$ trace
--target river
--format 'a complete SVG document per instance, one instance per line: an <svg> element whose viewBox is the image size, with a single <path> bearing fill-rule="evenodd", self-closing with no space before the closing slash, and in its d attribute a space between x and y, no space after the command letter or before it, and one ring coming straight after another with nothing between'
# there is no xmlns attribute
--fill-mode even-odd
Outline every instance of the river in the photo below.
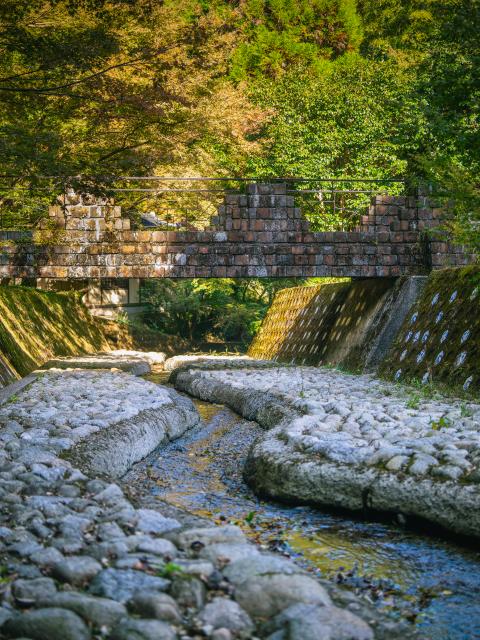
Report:
<svg viewBox="0 0 480 640"><path fill-rule="evenodd" d="M470 640L480 638L480 551L469 545L458 545L434 535L423 535L391 522L371 522L304 506L291 506L262 501L253 494L243 481L241 472L249 447L262 430L256 423L246 421L225 407L194 400L202 419L202 424L179 439L157 450L126 475L125 480L136 489L196 515L208 518L218 523L233 522L241 526L249 536L264 547L293 557L310 571L331 579L374 603L394 617L407 617L421 632L423 637L433 640ZM149 376L153 381L164 382L165 375Z"/></svg>

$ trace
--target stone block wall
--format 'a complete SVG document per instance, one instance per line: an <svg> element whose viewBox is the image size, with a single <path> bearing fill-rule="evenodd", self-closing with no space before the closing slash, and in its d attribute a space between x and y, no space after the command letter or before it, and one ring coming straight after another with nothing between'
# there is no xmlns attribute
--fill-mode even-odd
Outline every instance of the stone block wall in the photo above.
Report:
<svg viewBox="0 0 480 640"><path fill-rule="evenodd" d="M449 241L445 233L439 230L445 218L445 211L430 200L428 196L423 195L411 196L388 196L384 195L375 197L370 207L368 214L362 217L360 227L361 231L378 234L380 239L386 234L394 234L394 238L399 239L402 235L407 244L416 236L422 249L426 267L430 269L436 269L451 266L461 266L469 264L475 261L475 257L464 246L455 244Z"/></svg>
<svg viewBox="0 0 480 640"><path fill-rule="evenodd" d="M439 214L437 209L427 208L419 199L382 197L377 198L358 230L351 232L312 232L292 196L286 195L286 184L254 184L248 186L247 193L226 194L225 200L210 228L204 231L163 231L154 229L132 230L128 219L122 217L120 208L107 201L94 201L74 195L68 196L66 202L51 208L49 217L33 235L30 243L23 233L21 241L0 235L0 278L55 278L59 279L192 277L392 277L426 273L432 268L461 264L472 260L460 247L453 247L440 238L432 242L421 233L436 224Z"/></svg>

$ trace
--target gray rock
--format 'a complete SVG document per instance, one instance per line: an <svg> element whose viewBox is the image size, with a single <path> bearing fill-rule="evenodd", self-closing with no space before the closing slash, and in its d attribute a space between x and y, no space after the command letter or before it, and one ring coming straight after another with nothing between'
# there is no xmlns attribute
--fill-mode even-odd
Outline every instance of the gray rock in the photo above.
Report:
<svg viewBox="0 0 480 640"><path fill-rule="evenodd" d="M145 565L160 572L165 566L165 562L158 556L148 554L134 553L124 556L115 562L115 567L119 569L141 569Z"/></svg>
<svg viewBox="0 0 480 640"><path fill-rule="evenodd" d="M235 633L247 633L253 630L253 623L249 615L235 602L226 598L217 597L207 604L203 610L199 613L198 617L201 623L205 626L214 629L225 628Z"/></svg>
<svg viewBox="0 0 480 640"><path fill-rule="evenodd" d="M86 621L93 624L98 627L106 626L111 627L115 625L119 620L125 616L127 612L125 606L118 602L105 598L94 597L83 593L73 592L62 592L40 601L36 604L41 607L50 607L68 609L79 615Z"/></svg>
<svg viewBox="0 0 480 640"><path fill-rule="evenodd" d="M65 484L59 488L58 491L58 495L62 495L62 496L74 498L79 496L81 493L80 488L74 485L70 484Z"/></svg>
<svg viewBox="0 0 480 640"><path fill-rule="evenodd" d="M172 542L168 540L160 538L156 539L150 538L143 538L136 547L137 550L173 559L177 556L178 550Z"/></svg>
<svg viewBox="0 0 480 640"><path fill-rule="evenodd" d="M176 576L172 582L170 592L180 606L188 608L199 609L204 606L206 597L206 589L204 583L198 579L188 576Z"/></svg>
<svg viewBox="0 0 480 640"><path fill-rule="evenodd" d="M50 578L44 577L42 578L36 578L32 580L22 579L15 580L12 585L12 593L17 603L22 606L30 606L39 600L43 600L51 597L55 595L57 590L54 580Z"/></svg>
<svg viewBox="0 0 480 640"><path fill-rule="evenodd" d="M298 604L286 609L275 618L272 626L279 630L270 638L277 640L373 640L374 635L368 624L350 612L333 607Z"/></svg>
<svg viewBox="0 0 480 640"><path fill-rule="evenodd" d="M98 573L102 570L102 566L93 558L89 556L78 556L66 558L52 567L52 575L62 581L78 586L82 586L88 582Z"/></svg>
<svg viewBox="0 0 480 640"><path fill-rule="evenodd" d="M241 583L252 577L263 575L278 574L283 574L287 575L304 573L302 569L292 562L277 555L269 554L260 554L246 557L240 560L235 561L228 565L223 571L226 578L231 582L236 585Z"/></svg>
<svg viewBox="0 0 480 640"><path fill-rule="evenodd" d="M136 511L131 504L125 501L124 504L120 505L117 509L111 511L107 514L110 519L115 520L118 524L132 528L136 521Z"/></svg>
<svg viewBox="0 0 480 640"><path fill-rule="evenodd" d="M242 530L238 527L231 525L227 525L222 527L198 528L190 529L180 532L177 537L179 547L187 550L191 548L193 544L198 543L205 546L213 544L224 543L246 543L246 537Z"/></svg>
<svg viewBox="0 0 480 640"><path fill-rule="evenodd" d="M77 469L71 469L70 473L68 478L69 482L84 482L88 480L88 477L79 470Z"/></svg>
<svg viewBox="0 0 480 640"><path fill-rule="evenodd" d="M129 548L123 540L111 542L104 542L89 545L88 549L88 553L93 557L100 561L104 559L119 558L123 557L128 554Z"/></svg>
<svg viewBox="0 0 480 640"><path fill-rule="evenodd" d="M111 631L110 640L176 640L177 636L176 632L167 624L158 620L141 620L125 618Z"/></svg>
<svg viewBox="0 0 480 640"><path fill-rule="evenodd" d="M48 518L61 518L70 513L67 504L71 499L65 497L34 495L33 495L26 498L26 503L34 509L38 509Z"/></svg>
<svg viewBox="0 0 480 640"><path fill-rule="evenodd" d="M137 517L136 528L139 532L161 534L180 528L180 523L176 520L172 518L167 518L163 516L158 512L151 509L139 509L137 512Z"/></svg>
<svg viewBox="0 0 480 640"><path fill-rule="evenodd" d="M102 571L96 575L91 584L89 590L92 594L109 598L121 602L125 602L133 597L136 593L146 590L154 592L160 592L165 591L170 584L168 580L146 574L140 571L132 570L124 570L109 568Z"/></svg>
<svg viewBox="0 0 480 640"><path fill-rule="evenodd" d="M125 534L119 525L115 522L104 522L99 525L97 529L97 537L102 541L110 541L125 537Z"/></svg>
<svg viewBox="0 0 480 640"><path fill-rule="evenodd" d="M181 567L183 573L186 574L201 577L207 577L211 575L215 570L214 564L206 560L198 559L193 560L177 559L174 563L180 567Z"/></svg>
<svg viewBox="0 0 480 640"><path fill-rule="evenodd" d="M0 608L0 629L4 623L8 620L13 617L14 613L11 609L7 609L6 607L2 606Z"/></svg>
<svg viewBox="0 0 480 640"><path fill-rule="evenodd" d="M109 486L107 482L99 479L93 479L87 481L85 486L86 492L97 495L102 491ZM87 480L87 475L83 477Z"/></svg>
<svg viewBox="0 0 480 640"><path fill-rule="evenodd" d="M55 608L45 608L29 612L13 617L4 624L1 629L2 633L8 638L17 638L24 636L36 640L90 640L90 634L87 627L81 618L71 611L65 609Z"/></svg>
<svg viewBox="0 0 480 640"><path fill-rule="evenodd" d="M181 616L176 601L169 595L162 593L137 593L127 604L130 611L143 617L164 620L173 624L181 623Z"/></svg>
<svg viewBox="0 0 480 640"><path fill-rule="evenodd" d="M42 518L36 518L31 521L29 527L30 531L39 538L43 540L50 538L53 534L51 529L45 525Z"/></svg>
<svg viewBox="0 0 480 640"><path fill-rule="evenodd" d="M50 544L59 550L66 554L74 554L79 553L85 548L85 543L82 536L76 537L61 537L52 539Z"/></svg>
<svg viewBox="0 0 480 640"><path fill-rule="evenodd" d="M242 560L259 556L261 554L256 547L250 544L235 544L219 543L206 546L200 552L200 557L208 559L220 566L224 566L227 564Z"/></svg>
<svg viewBox="0 0 480 640"><path fill-rule="evenodd" d="M46 567L55 565L56 563L60 563L64 560L64 556L60 551L53 547L47 547L40 550L30 555L30 561L42 567Z"/></svg>
<svg viewBox="0 0 480 640"><path fill-rule="evenodd" d="M0 526L0 541L7 541L11 540L14 534L14 533L11 528L3 526Z"/></svg>
<svg viewBox="0 0 480 640"><path fill-rule="evenodd" d="M78 536L80 532L83 533L93 526L93 522L91 519L76 515L66 515L62 520L59 527L60 531L64 537L74 537Z"/></svg>
<svg viewBox="0 0 480 640"><path fill-rule="evenodd" d="M211 635L211 640L230 640L232 639L232 635L230 631L229 630L225 628L221 628L221 629L214 630L212 634Z"/></svg>
<svg viewBox="0 0 480 640"><path fill-rule="evenodd" d="M11 545L8 549L8 552L21 558L26 558L39 551L43 551L43 547L38 542L27 541L23 542L19 542Z"/></svg>
<svg viewBox="0 0 480 640"><path fill-rule="evenodd" d="M107 505L108 506L112 506L118 503L119 501L124 499L124 495L122 489L116 484L112 483L107 486L101 489L94 497L97 501ZM90 490L90 484L92 483L87 483L87 490Z"/></svg>
<svg viewBox="0 0 480 640"><path fill-rule="evenodd" d="M8 566L9 570L11 574L16 574L18 578L22 579L31 580L43 577L43 575L38 567L34 565L30 564L16 563L10 562Z"/></svg>
<svg viewBox="0 0 480 640"><path fill-rule="evenodd" d="M294 604L301 603L319 605L330 605L330 599L324 588L315 580L305 575L298 575L272 574L252 577L237 586L235 593L235 600L254 618L269 618L274 616L284 609Z"/></svg>
<svg viewBox="0 0 480 640"><path fill-rule="evenodd" d="M23 463L31 467L32 464L37 463L53 466L64 466L64 462L52 453L40 447L32 446L25 446L22 448L18 445L14 447L15 451L14 457L16 457L17 462ZM8 443L13 445L18 443ZM7 444L6 448L8 448Z"/></svg>

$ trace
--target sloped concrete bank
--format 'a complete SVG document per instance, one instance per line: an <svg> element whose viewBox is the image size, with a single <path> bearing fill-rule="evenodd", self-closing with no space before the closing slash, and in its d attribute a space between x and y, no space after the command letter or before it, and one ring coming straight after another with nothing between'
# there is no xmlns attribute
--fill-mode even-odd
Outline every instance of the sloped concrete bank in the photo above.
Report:
<svg viewBox="0 0 480 640"><path fill-rule="evenodd" d="M383 359L396 335L404 318L426 284L427 278L422 276L387 278L355 279L349 282L330 283L284 289L277 293L258 333L249 348L247 355L258 358L267 358L280 362L304 365L340 365L352 370L374 370Z"/></svg>
<svg viewBox="0 0 480 640"><path fill-rule="evenodd" d="M0 366L0 386L8 384L19 377L27 375L53 357L69 356L81 353L91 353L109 349L109 345L102 331L101 324L91 316L76 294L47 292L23 286L0 286L0 359L4 360L5 366Z"/></svg>
<svg viewBox="0 0 480 640"><path fill-rule="evenodd" d="M18 423L30 430L20 436L20 443L27 442L30 447L38 447L40 451L47 443L64 458L80 463L84 470L118 478L133 464L147 455L163 442L177 437L199 422L199 416L192 403L171 389L163 388L119 371L70 369L65 371L51 369L31 376L31 384L0 409L0 420L2 424L13 426L15 434Z"/></svg>
<svg viewBox="0 0 480 640"><path fill-rule="evenodd" d="M193 528L161 513L161 508L136 508L120 485L110 481L145 452L141 437L151 444L163 437L174 438L199 420L189 399L180 401L176 393L122 372L73 370L40 373L32 383L0 405L0 562L2 569L0 616L0 637L36 640L89 640L96 637L117 640L183 640L204 637L220 640L267 638L271 640L363 640L414 637L404 624L383 618L351 594L344 594L341 603L333 599L326 587L290 561L277 555L259 552L236 526Z"/></svg>
<svg viewBox="0 0 480 640"><path fill-rule="evenodd" d="M203 400L225 404L246 418L257 422L268 431L251 448L244 473L245 478L258 494L273 498L348 509L354 511L374 510L424 518L451 531L480 538L480 404L426 400L403 396L394 385L376 380L370 376L351 376L322 368L294 367L258 371L251 369L233 371L221 370L182 369L174 373L175 387Z"/></svg>

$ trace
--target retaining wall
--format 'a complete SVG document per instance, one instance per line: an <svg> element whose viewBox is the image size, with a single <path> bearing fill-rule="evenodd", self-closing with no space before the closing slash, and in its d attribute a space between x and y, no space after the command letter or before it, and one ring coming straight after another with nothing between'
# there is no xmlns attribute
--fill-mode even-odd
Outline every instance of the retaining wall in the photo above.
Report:
<svg viewBox="0 0 480 640"><path fill-rule="evenodd" d="M15 286L0 287L0 386L9 383L15 378L26 375L54 356L65 356L107 350L109 346L98 321L94 319L75 295L44 292L31 288Z"/></svg>
<svg viewBox="0 0 480 640"><path fill-rule="evenodd" d="M457 393L463 391L477 395L480 390L480 266L435 270L427 277L391 279L357 280L351 282L285 289L278 293L247 354L253 357L309 365L339 365L351 370L374 371L389 379L406 382L441 383Z"/></svg>
<svg viewBox="0 0 480 640"><path fill-rule="evenodd" d="M411 291L421 289L424 278L410 279L381 278L306 287L299 287L283 290L278 293L261 327L248 352L253 357L309 365L340 365L353 369L373 369L384 355L392 339L393 324L398 327L416 296Z"/></svg>
<svg viewBox="0 0 480 640"><path fill-rule="evenodd" d="M414 380L426 382L442 383L452 390L472 392L476 394L480 391L480 267L472 266L460 269L447 269L430 274L424 291L408 314L401 327L392 349L380 368L382 375L399 381L410 382Z"/></svg>

